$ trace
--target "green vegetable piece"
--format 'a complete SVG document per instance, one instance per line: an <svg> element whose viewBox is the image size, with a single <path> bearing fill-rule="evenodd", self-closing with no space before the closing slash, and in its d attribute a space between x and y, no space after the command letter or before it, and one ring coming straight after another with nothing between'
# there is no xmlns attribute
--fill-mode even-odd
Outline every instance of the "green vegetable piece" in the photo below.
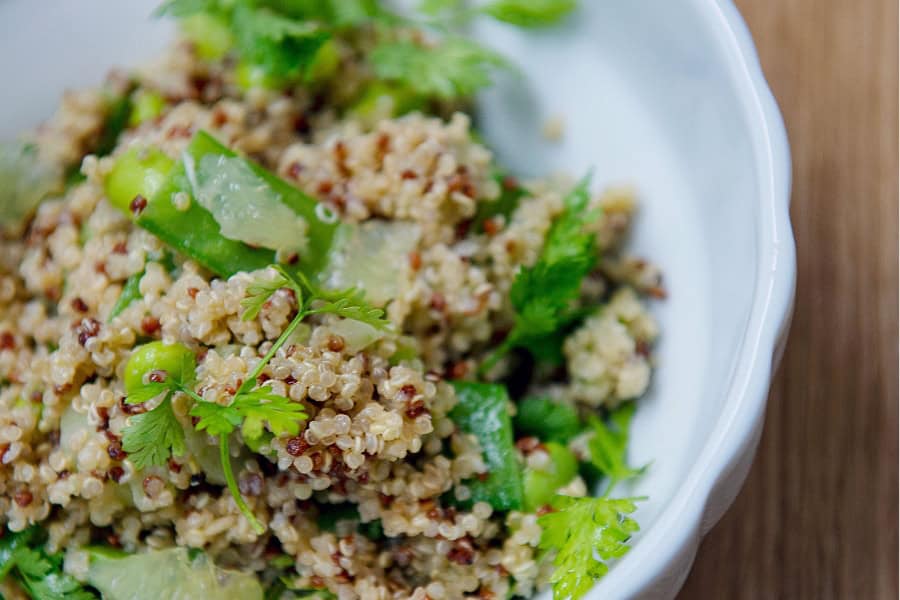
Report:
<svg viewBox="0 0 900 600"><path fill-rule="evenodd" d="M550 458L548 464L540 469L526 468L524 475L524 507L526 511L531 512L551 503L555 496L558 489L567 484L574 478L578 471L578 462L575 456L566 446L553 442L548 442L544 444Z"/></svg>
<svg viewBox="0 0 900 600"><path fill-rule="evenodd" d="M375 81L364 88L362 93L349 109L349 114L355 118L367 122L381 116L379 109L386 99L389 99L391 111L388 116L399 116L410 112L424 110L426 102L422 96L403 86L382 81Z"/></svg>
<svg viewBox="0 0 900 600"><path fill-rule="evenodd" d="M573 498L558 496L553 503L555 510L539 517L538 522L542 529L539 549L557 551L552 563L556 567L550 579L555 600L579 599L592 588L595 581L603 577L609 570L608 562L623 556L629 549L627 543L632 535L639 529L638 523L628 515L636 510L635 502L638 498L615 499L603 498Z"/></svg>
<svg viewBox="0 0 900 600"><path fill-rule="evenodd" d="M62 191L64 187L63 174L58 166L42 160L35 145L16 142L0 142L0 218L0 229L8 229L16 233L36 208L42 199L51 194Z"/></svg>
<svg viewBox="0 0 900 600"><path fill-rule="evenodd" d="M380 518L366 523L360 523L358 527L358 531L367 538L373 541L379 541L385 538L382 524Z"/></svg>
<svg viewBox="0 0 900 600"><path fill-rule="evenodd" d="M309 83L322 83L330 79L337 73L340 66L341 59L337 44L333 40L329 39L323 43L316 53L310 66L307 71L306 78Z"/></svg>
<svg viewBox="0 0 900 600"><path fill-rule="evenodd" d="M21 532L5 531L0 539L0 580L11 574L28 596L37 600L93 600L96 596L87 590L76 580L62 571L62 555L48 555L42 546L47 535L35 525Z"/></svg>
<svg viewBox="0 0 900 600"><path fill-rule="evenodd" d="M357 506L351 503L325 505L321 507L316 522L321 530L335 533L338 521L351 521L358 522L360 517Z"/></svg>
<svg viewBox="0 0 900 600"><path fill-rule="evenodd" d="M270 566L276 569L286 569L294 566L295 562L294 558L292 556L285 554L281 554L267 562Z"/></svg>
<svg viewBox="0 0 900 600"><path fill-rule="evenodd" d="M594 434L588 443L591 464L599 470L608 479L606 495L620 482L634 478L644 473L648 465L638 468L634 468L628 465L626 456L628 444L630 424L636 409L634 401L623 404L610 412L606 423L593 416L588 420Z"/></svg>
<svg viewBox="0 0 900 600"><path fill-rule="evenodd" d="M330 38L331 32L324 28L320 24L307 18L296 18L267 7L255 6L249 2L235 3L230 19L230 25L235 37L237 54L243 59L258 66L268 74L285 83L300 81L314 61L319 48ZM280 3L284 9L288 3ZM313 3L304 2L308 6Z"/></svg>
<svg viewBox="0 0 900 600"><path fill-rule="evenodd" d="M142 388L147 387L148 383L144 381L144 376L153 371L165 371L165 378L181 383L193 380L196 363L195 356L191 350L182 344L166 344L161 341L154 341L138 347L132 354L126 364L124 379L126 394L130 395ZM158 382L161 386L165 386L165 382Z"/></svg>
<svg viewBox="0 0 900 600"><path fill-rule="evenodd" d="M438 45L428 47L409 41L385 42L375 47L369 57L376 74L381 79L397 82L422 95L450 99L468 96L491 83L493 70L509 65L503 57L465 38L448 38Z"/></svg>
<svg viewBox="0 0 900 600"><path fill-rule="evenodd" d="M111 170L104 183L105 194L113 205L129 216L133 216L132 203L138 195L147 201L162 188L175 162L161 151L152 148L144 149L132 148L117 157Z"/></svg>
<svg viewBox="0 0 900 600"><path fill-rule="evenodd" d="M558 22L572 11L577 5L577 0L494 0L481 8L482 12L500 21L522 27L533 28L551 25Z"/></svg>
<svg viewBox="0 0 900 600"><path fill-rule="evenodd" d="M500 359L514 347L527 348L536 357L555 358L562 338L560 334L584 316L585 311L576 306L583 280L593 268L598 258L595 236L590 232L584 231L584 226L598 215L589 209L588 175L565 198L565 211L552 225L546 237L540 257L533 266L519 268L510 291L510 297L515 313L515 325L501 345L494 350L478 369L481 374L489 372Z"/></svg>
<svg viewBox="0 0 900 600"><path fill-rule="evenodd" d="M135 127L145 122L156 118L165 110L166 102L164 98L156 92L151 90L140 90L134 95L133 106L129 119L129 126Z"/></svg>
<svg viewBox="0 0 900 600"><path fill-rule="evenodd" d="M1 582L15 565L15 561L16 551L20 548L27 548L32 542L38 531L37 526L33 526L19 532L4 531L3 535L0 539L0 580Z"/></svg>
<svg viewBox="0 0 900 600"><path fill-rule="evenodd" d="M582 431L583 427L577 412L573 407L557 402L545 397L529 397L518 403L517 412L513 420L514 429L517 433L534 436L544 441L554 441L566 443Z"/></svg>
<svg viewBox="0 0 900 600"><path fill-rule="evenodd" d="M284 600L285 595L288 591L288 587L283 580L280 578L272 582L265 591L264 600Z"/></svg>
<svg viewBox="0 0 900 600"><path fill-rule="evenodd" d="M123 95L112 99L103 129L94 151L97 156L105 156L111 153L115 149L120 135L128 126L132 110L132 102L129 93Z"/></svg>
<svg viewBox="0 0 900 600"><path fill-rule="evenodd" d="M122 549L109 546L97 545L93 545L82 548L88 555L90 560L100 559L101 560L111 560L125 558L131 556L131 554Z"/></svg>
<svg viewBox="0 0 900 600"><path fill-rule="evenodd" d="M263 590L256 576L238 571L225 570L216 566L204 552L197 552L193 558L186 548L172 548L121 557L111 557L105 553L91 552L87 582L100 591L105 600L157 600L161 599L184 600L199 598L222 600L263 600Z"/></svg>
<svg viewBox="0 0 900 600"><path fill-rule="evenodd" d="M457 381L453 382L458 402L449 415L462 431L475 435L479 440L487 467L487 478L472 480L466 483L471 488L473 502L485 501L498 510L517 510L523 507L523 486L521 470L513 443L512 426L508 410L509 397L503 385Z"/></svg>
<svg viewBox="0 0 900 600"><path fill-rule="evenodd" d="M253 89L259 89L276 90L285 87L287 80L273 74L260 65L251 63L242 59L236 64L234 74L238 87L245 91Z"/></svg>
<svg viewBox="0 0 900 600"><path fill-rule="evenodd" d="M110 312L107 320L110 321L120 314L135 301L141 299L142 295L140 291L140 282L144 275L145 271L143 270L132 275L126 280L119 297Z"/></svg>
<svg viewBox="0 0 900 600"><path fill-rule="evenodd" d="M180 22L181 29L186 38L192 42L197 54L202 60L215 61L224 57L234 45L234 38L226 22L220 17L206 13L198 13L183 18Z"/></svg>
<svg viewBox="0 0 900 600"><path fill-rule="evenodd" d="M147 206L137 218L137 223L173 247L222 277L226 277L238 272L258 270L276 262L274 251L262 248L253 248L241 242L228 239L221 235L219 225L210 213L195 201L191 201L186 209L180 210L173 202L173 195L178 192L191 193L192 188L185 172L184 164L180 163L171 172L163 184L152 196ZM309 274L317 273L324 264L336 232L341 227L336 218L330 218L317 201L251 161L245 162L258 177L260 186L269 186L289 208L305 219L308 225L307 236L308 240L307 251L300 257L298 268ZM202 130L196 134L187 151L197 165L205 154L232 157L238 156Z"/></svg>

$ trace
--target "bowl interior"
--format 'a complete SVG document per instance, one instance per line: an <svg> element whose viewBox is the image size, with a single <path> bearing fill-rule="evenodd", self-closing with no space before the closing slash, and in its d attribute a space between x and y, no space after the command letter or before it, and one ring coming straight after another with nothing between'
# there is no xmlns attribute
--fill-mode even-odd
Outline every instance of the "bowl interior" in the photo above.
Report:
<svg viewBox="0 0 900 600"><path fill-rule="evenodd" d="M495 24L478 25L475 34L514 60L519 71L501 76L496 87L480 97L478 124L502 161L520 175L543 175L559 171L578 176L594 168L594 188L623 183L635 185L642 204L631 244L633 251L663 266L669 298L652 304L662 329L652 390L642 401L635 421L631 460L653 465L629 493L649 496L637 515L642 527L637 546L656 525L664 508L676 497L726 407L727 391L753 305L758 267L758 176L751 129L721 38L699 2L674 3L667 0L639 1L582 2L579 10L558 29L526 33ZM99 83L109 67L134 65L150 56L164 44L171 32L169 25L148 19L157 0L118 2L110 0L46 1L39 8L25 0L0 3L0 81L6 82L0 101L0 138L11 138L50 115L64 89ZM565 123L563 139L550 143L541 135L542 123L560 116ZM598 597L619 597L607 579L597 588Z"/></svg>

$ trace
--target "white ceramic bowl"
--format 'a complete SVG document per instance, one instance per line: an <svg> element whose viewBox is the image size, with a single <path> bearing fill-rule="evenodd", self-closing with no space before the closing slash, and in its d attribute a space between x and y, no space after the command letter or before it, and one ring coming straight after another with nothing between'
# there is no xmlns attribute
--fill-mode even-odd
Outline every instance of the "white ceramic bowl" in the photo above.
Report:
<svg viewBox="0 0 900 600"><path fill-rule="evenodd" d="M580 10L557 29L526 33L497 25L480 26L475 33L519 63L521 75L502 77L498 85L480 98L480 125L502 161L524 175L563 170L578 175L595 168L594 184L632 182L640 192L642 207L632 242L634 250L663 265L670 297L653 306L663 328L653 389L641 403L634 427L632 461L653 463L650 472L628 492L649 496L637 515L642 527L631 552L597 585L590 598L673 597L685 579L700 540L733 501L749 469L762 426L769 381L789 322L795 276L794 246L788 216L790 162L786 135L775 102L765 83L748 31L730 0L582 0ZM46 0L39 4L22 0L0 2L0 137L7 138L38 123L52 111L63 88L97 84L110 66L133 65L156 51L171 34L169 25L147 19L157 0ZM542 122L560 116L566 123L564 140L550 144L540 136Z"/></svg>

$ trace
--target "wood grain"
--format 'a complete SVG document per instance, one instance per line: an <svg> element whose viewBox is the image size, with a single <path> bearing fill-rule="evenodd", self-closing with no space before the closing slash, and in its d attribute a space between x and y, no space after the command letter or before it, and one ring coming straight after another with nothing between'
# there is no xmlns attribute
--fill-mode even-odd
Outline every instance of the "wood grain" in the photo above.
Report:
<svg viewBox="0 0 900 600"><path fill-rule="evenodd" d="M756 462L736 504L703 543L681 598L894 599L898 594L898 369L897 239L898 205L897 0L737 0L756 41L766 73L785 116L794 159L793 221L798 247L798 295L788 349L772 388L765 429Z"/></svg>

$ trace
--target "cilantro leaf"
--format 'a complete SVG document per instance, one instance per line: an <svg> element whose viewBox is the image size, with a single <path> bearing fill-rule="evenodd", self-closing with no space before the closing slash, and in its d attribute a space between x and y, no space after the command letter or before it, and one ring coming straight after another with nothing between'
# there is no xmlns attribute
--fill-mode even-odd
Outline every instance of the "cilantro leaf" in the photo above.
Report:
<svg viewBox="0 0 900 600"><path fill-rule="evenodd" d="M184 432L172 409L170 393L160 405L148 412L132 417L130 424L123 430L122 446L137 469L142 469L151 465L164 465L171 455L181 455L185 453Z"/></svg>
<svg viewBox="0 0 900 600"><path fill-rule="evenodd" d="M299 431L299 423L307 417L303 405L271 391L266 385L250 392L243 394L236 398L233 405L243 420L241 430L244 437L250 439L258 439L263 433L264 424L275 435L296 435Z"/></svg>
<svg viewBox="0 0 900 600"><path fill-rule="evenodd" d="M366 323L380 330L385 330L391 327L391 322L384 317L384 311L369 304L365 299L363 291L356 288L341 290L328 290L314 284L300 272L291 272L282 265L271 265L281 276L272 281L263 281L252 284L247 288L248 296L242 300L241 304L245 309L242 320L251 320L256 317L267 300L279 289L289 287L294 291L300 308L300 318L313 314L332 314Z"/></svg>
<svg viewBox="0 0 900 600"><path fill-rule="evenodd" d="M275 435L296 435L299 431L299 423L307 417L303 405L273 392L267 385L257 389L237 394L230 405L224 406L211 402L197 402L189 413L200 419L195 427L200 431L206 430L211 435L231 434L239 426L245 438L252 440L258 439L264 433L264 424Z"/></svg>
<svg viewBox="0 0 900 600"><path fill-rule="evenodd" d="M0 582L16 565L16 559L18 550L32 543L38 530L34 526L19 532L14 532L6 531L0 538Z"/></svg>
<svg viewBox="0 0 900 600"><path fill-rule="evenodd" d="M92 600L97 597L87 590L76 580L62 571L62 557L58 555L48 555L43 548L40 539L45 538L37 527L32 527L20 532L6 532L0 540L0 580L12 571L19 582L31 598L38 600Z"/></svg>
<svg viewBox="0 0 900 600"><path fill-rule="evenodd" d="M594 234L584 231L584 226L597 216L589 210L588 175L565 198L565 209L548 231L540 257L534 265L520 268L510 290L510 299L515 312L513 328L499 348L494 351L480 367L480 373L488 372L511 348L526 347L536 356L554 357L547 347L557 347L560 342L556 333L570 327L584 315L576 305L583 280L593 268L598 258Z"/></svg>
<svg viewBox="0 0 900 600"><path fill-rule="evenodd" d="M96 600L97 596L87 590L74 578L62 572L61 567L39 577L21 576L21 583L33 600Z"/></svg>
<svg viewBox="0 0 900 600"><path fill-rule="evenodd" d="M262 534L265 529L245 502L238 487L231 464L229 449L229 436L239 425L246 442L252 445L265 435L264 425L275 435L296 435L299 431L299 422L305 420L307 416L302 405L275 393L269 388L265 386L255 389L245 389L243 385L229 405L223 406L212 402L198 401L190 411L191 415L200 418L195 427L199 431L205 431L219 438L220 459L227 486L238 507L258 534ZM303 311L291 322L294 326L303 319ZM268 354L260 364L267 362L272 356ZM249 381L256 382L255 375ZM278 340L283 343L284 335Z"/></svg>
<svg viewBox="0 0 900 600"><path fill-rule="evenodd" d="M384 311L367 303L361 290L354 288L336 291L316 289L317 297L319 301L309 313L314 314L328 313L355 320L365 323L379 330L385 330L391 328L391 322L384 317Z"/></svg>
<svg viewBox="0 0 900 600"><path fill-rule="evenodd" d="M482 12L498 20L521 27L532 28L551 25L557 23L577 6L577 0L494 0L481 8Z"/></svg>
<svg viewBox="0 0 900 600"><path fill-rule="evenodd" d="M378 0L331 0L330 5L330 20L335 26L342 27L361 25L373 20L385 23L389 23L393 20L392 15L380 6Z"/></svg>
<svg viewBox="0 0 900 600"><path fill-rule="evenodd" d="M125 399L127 403L134 404L140 404L148 401L156 397L160 394L171 389L171 385L166 382L149 382L128 393Z"/></svg>
<svg viewBox="0 0 900 600"><path fill-rule="evenodd" d="M635 520L627 516L636 510L635 499L577 498L558 496L553 505L556 510L539 517L538 522L543 529L539 545L540 549L557 551L552 563L556 566L550 580L553 586L553 600L577 599L589 591L595 581L603 577L609 570L608 562L624 555L629 550L628 539L640 528Z"/></svg>
<svg viewBox="0 0 900 600"><path fill-rule="evenodd" d="M630 423L635 412L635 405L633 401L622 405L611 412L608 425L595 416L589 417L589 424L594 434L588 443L591 463L607 477L609 481L607 495L617 483L636 477L644 473L647 467L633 468L627 464L626 456Z"/></svg>
<svg viewBox="0 0 900 600"><path fill-rule="evenodd" d="M263 306L271 297L275 292L288 285L288 280L282 276L272 281L258 281L248 286L247 289L248 296L241 300L240 304L245 309L241 318L245 321L253 320L257 317Z"/></svg>
<svg viewBox="0 0 900 600"><path fill-rule="evenodd" d="M322 19L327 17L328 11L323 9L322 3L249 0L170 0L157 9L156 14L184 18L200 14L214 16L233 37L234 49L239 57L276 81L283 82L296 80L312 64L318 50L331 36L331 32L323 26Z"/></svg>
<svg viewBox="0 0 900 600"><path fill-rule="evenodd" d="M531 435L539 438L544 441L554 441L566 443L582 431L581 421L575 408L544 396L530 396L518 403L516 415L512 420L517 434Z"/></svg>
<svg viewBox="0 0 900 600"><path fill-rule="evenodd" d="M418 93L446 99L469 95L491 83L491 73L495 68L508 66L506 60L496 53L463 38L449 38L434 46L428 47L408 41L383 42L372 51L369 57L377 76L382 79L398 82Z"/></svg>
<svg viewBox="0 0 900 600"><path fill-rule="evenodd" d="M239 2L235 7L231 21L231 27L235 35L238 52L242 58L256 66L269 75L284 79L291 79L302 75L312 63L319 48L331 37L330 33L319 26L316 22L289 18L281 15L266 7L260 8L246 2Z"/></svg>
<svg viewBox="0 0 900 600"><path fill-rule="evenodd" d="M13 560L22 575L31 578L39 578L44 576L53 569L48 559L39 552L26 546L16 548L13 554Z"/></svg>
<svg viewBox="0 0 900 600"><path fill-rule="evenodd" d="M211 435L217 436L222 434L229 435L241 424L242 418L238 411L231 405L226 406L220 405L214 402L197 402L190 411L190 415L199 419L195 426L196 431L206 431Z"/></svg>

